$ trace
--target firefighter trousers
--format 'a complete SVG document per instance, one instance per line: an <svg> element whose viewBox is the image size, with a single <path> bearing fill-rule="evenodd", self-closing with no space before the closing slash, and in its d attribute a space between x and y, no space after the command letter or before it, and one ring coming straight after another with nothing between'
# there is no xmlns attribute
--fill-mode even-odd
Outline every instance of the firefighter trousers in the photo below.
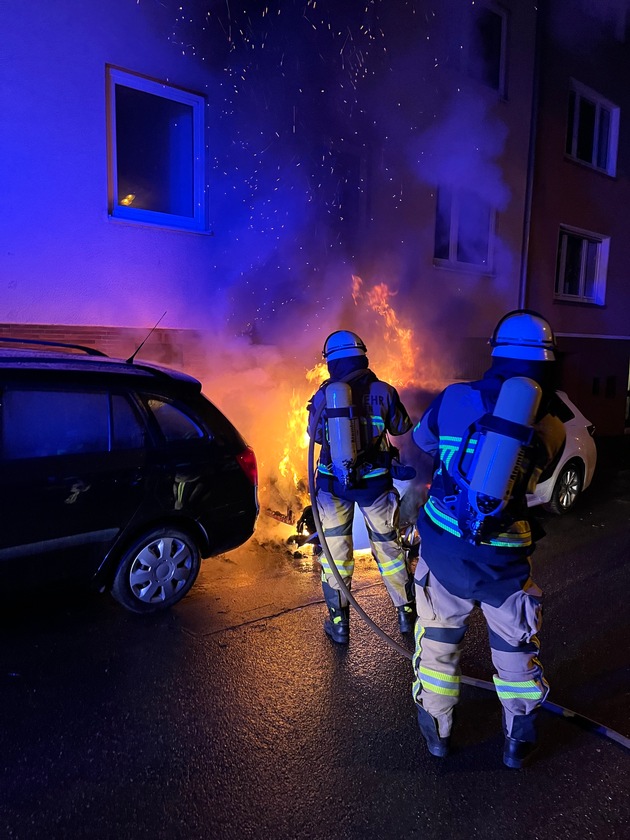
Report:
<svg viewBox="0 0 630 840"><path fill-rule="evenodd" d="M376 561L385 586L394 605L401 606L410 602L413 597L413 584L407 567L406 554L399 541L398 523L400 496L395 488L382 494L370 504L366 505L349 501L322 490L317 491L316 502L326 541L345 585L350 586L354 570L354 553L352 529L356 503L364 517L373 557ZM335 590L339 590L339 586L326 557L323 553L319 558L322 566L322 580ZM348 604L341 592L341 607Z"/></svg>
<svg viewBox="0 0 630 840"><path fill-rule="evenodd" d="M493 677L498 697L502 705L505 734L523 740L535 740L534 729L535 712L547 695L549 689L537 656L539 645L536 635L541 625L541 591L530 578L522 588L514 592L498 607L479 600L466 599L450 593L430 572L421 556L415 571L416 606L418 617L415 630L414 674L413 691L414 700L436 719L440 736L447 737L451 730L453 709L459 700L461 647L473 608L478 605L482 611L487 624L492 660L497 674Z"/></svg>

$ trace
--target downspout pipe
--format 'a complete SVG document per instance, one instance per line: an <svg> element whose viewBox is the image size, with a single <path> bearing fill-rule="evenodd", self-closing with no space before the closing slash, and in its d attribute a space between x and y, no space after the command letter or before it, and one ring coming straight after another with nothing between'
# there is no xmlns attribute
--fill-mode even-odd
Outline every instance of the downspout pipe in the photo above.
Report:
<svg viewBox="0 0 630 840"><path fill-rule="evenodd" d="M525 199L518 297L518 309L527 308L527 278L532 209L536 146L538 126L540 75L542 45L544 29L544 19L546 12L546 0L540 0L537 12L535 32L534 63L532 79L532 95L530 121L528 155L526 176Z"/></svg>

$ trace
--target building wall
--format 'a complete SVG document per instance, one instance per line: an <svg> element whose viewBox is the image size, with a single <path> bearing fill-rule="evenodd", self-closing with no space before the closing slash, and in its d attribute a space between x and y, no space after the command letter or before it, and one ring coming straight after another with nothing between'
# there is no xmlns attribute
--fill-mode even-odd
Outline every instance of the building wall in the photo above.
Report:
<svg viewBox="0 0 630 840"><path fill-rule="evenodd" d="M462 57L469 0L445 0L443 4L395 2L379 5L376 20L332 3L311 10L309 21L291 5L270 17L251 5L250 28L242 29L233 3L210 13L202 1L185 4L115 0L101 5L69 0L61 8L35 0L9 5L2 18L6 60L0 62L3 99L5 175L0 223L0 320L7 323L150 327L164 314L163 328L247 333L262 343L317 345L341 322L370 331L369 319L355 308L351 290L352 274L365 276L367 286L387 282L406 321L417 329L422 343L444 359L468 336L486 336L501 313L517 304L531 103L535 7L512 0L494 7L508 10L507 94L500 95L468 77ZM108 218L105 76L107 63L207 95L208 233L183 233ZM498 210L493 271L486 273L435 268L433 254L437 185L444 182L478 188ZM344 169L344 155L360 160L359 196L338 196L355 188ZM229 43L217 21L218 14L232 14Z"/></svg>
<svg viewBox="0 0 630 840"><path fill-rule="evenodd" d="M148 330L135 328L90 326L86 325L14 324L0 324L0 339L7 338L14 340L57 342L95 349L111 357L128 359L146 338L146 343L139 352L137 358L163 365L181 369L193 367L198 359L197 345L201 335L193 331L156 329L150 335Z"/></svg>
<svg viewBox="0 0 630 840"><path fill-rule="evenodd" d="M397 72L390 91L374 83L373 98L391 104L387 116L387 139L376 148L370 229L370 261L373 274L394 278L407 296L408 309L417 314L419 328L426 324L445 352L460 356L469 337L487 339L500 316L518 305L532 103L536 14L534 4L511 2L484 5L507 12L506 90L501 94L471 77L464 54L470 34L467 22L471 4L446 0L443 4L427 4L427 14L401 28ZM440 185L473 190L497 210L491 271L445 267L433 259L437 195Z"/></svg>
<svg viewBox="0 0 630 840"><path fill-rule="evenodd" d="M161 4L114 0L103 5L70 0L60 5L26 0L3 8L2 88L3 92L3 198L0 223L0 319L8 322L31 323L142 325L154 323L168 307L167 324L172 327L189 326L190 307L185 306L184 293L194 299L209 280L213 242L209 236L128 224L108 218L105 83L105 65L112 64L205 94L210 75L168 38L168 19Z"/></svg>
<svg viewBox="0 0 630 840"><path fill-rule="evenodd" d="M563 354L563 385L584 413L594 422L600 435L615 435L624 433L630 354L630 339L628 327L628 267L630 263L630 239L627 234L627 209L630 205L630 92L626 83L630 69L630 43L603 20L582 13L580 4L567 4L566 0L553 0L542 38L538 126L526 304L547 316L555 328ZM571 77L621 108L617 169L614 177L585 166L565 155L569 89ZM559 300L554 297L559 228L562 224L611 237L605 305Z"/></svg>
<svg viewBox="0 0 630 840"><path fill-rule="evenodd" d="M561 351L562 387L569 395L573 401L594 425L598 437L615 437L623 434L628 421L627 410L629 350L629 342L623 341L560 337L559 344Z"/></svg>

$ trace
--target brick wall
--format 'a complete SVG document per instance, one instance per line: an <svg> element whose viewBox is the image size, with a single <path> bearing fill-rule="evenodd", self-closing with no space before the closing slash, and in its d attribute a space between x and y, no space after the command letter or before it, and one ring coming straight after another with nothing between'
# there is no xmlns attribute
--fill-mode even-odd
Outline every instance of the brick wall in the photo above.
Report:
<svg viewBox="0 0 630 840"><path fill-rule="evenodd" d="M150 329L93 326L0 324L0 337L34 339L75 344L100 350L109 356L126 359L133 354L143 340L147 340L136 358L180 369L196 367L202 356L201 345L204 337L198 332L185 330L175 330L156 328L148 338Z"/></svg>

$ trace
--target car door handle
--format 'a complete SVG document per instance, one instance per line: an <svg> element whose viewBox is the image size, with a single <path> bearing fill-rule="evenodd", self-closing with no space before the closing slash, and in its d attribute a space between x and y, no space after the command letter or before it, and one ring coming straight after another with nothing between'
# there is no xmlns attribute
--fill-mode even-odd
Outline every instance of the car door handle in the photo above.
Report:
<svg viewBox="0 0 630 840"><path fill-rule="evenodd" d="M91 485L77 477L70 477L67 481L69 488L69 496L63 500L65 504L72 504L76 501L80 494L86 492L90 489Z"/></svg>

